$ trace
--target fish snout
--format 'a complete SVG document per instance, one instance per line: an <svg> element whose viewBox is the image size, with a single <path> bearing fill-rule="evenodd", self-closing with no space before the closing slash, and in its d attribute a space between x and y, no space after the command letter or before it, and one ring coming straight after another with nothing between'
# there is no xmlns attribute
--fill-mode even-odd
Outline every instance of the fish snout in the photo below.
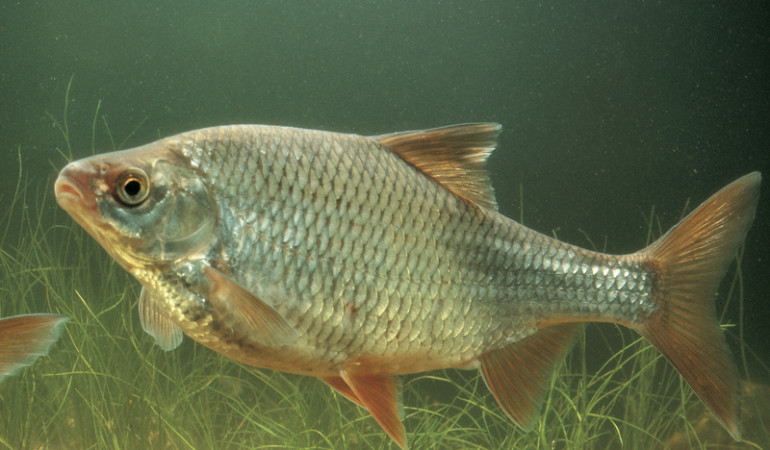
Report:
<svg viewBox="0 0 770 450"><path fill-rule="evenodd" d="M62 208L71 213L76 210L91 209L96 209L96 203L95 194L91 186L92 182L95 178L96 170L83 165L80 161L76 161L69 164L60 172L54 186L55 195L57 202Z"/></svg>

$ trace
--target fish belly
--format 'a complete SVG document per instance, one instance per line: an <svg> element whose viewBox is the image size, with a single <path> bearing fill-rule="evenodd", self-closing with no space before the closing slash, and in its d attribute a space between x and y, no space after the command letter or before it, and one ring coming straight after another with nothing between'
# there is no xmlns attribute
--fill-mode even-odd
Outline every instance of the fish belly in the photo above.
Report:
<svg viewBox="0 0 770 450"><path fill-rule="evenodd" d="M295 350L303 355L300 366L332 371L352 363L374 365L391 373L417 372L442 367L468 366L482 352L509 344L534 332L541 324L579 318L631 320L651 313L655 306L648 298L653 280L649 271L632 260L585 251L527 229L494 211L458 197L383 146L375 138L273 127L234 128L190 140L185 146L189 158L206 171L208 182L215 188L219 206L222 262L228 266L235 279L258 297L276 308L297 331L300 339ZM277 362L261 352L256 365L275 367Z"/></svg>

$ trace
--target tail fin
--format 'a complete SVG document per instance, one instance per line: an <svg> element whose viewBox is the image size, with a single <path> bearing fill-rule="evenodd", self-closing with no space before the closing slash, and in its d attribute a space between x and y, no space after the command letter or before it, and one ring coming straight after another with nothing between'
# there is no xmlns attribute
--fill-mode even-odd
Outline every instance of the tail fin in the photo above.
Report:
<svg viewBox="0 0 770 450"><path fill-rule="evenodd" d="M48 314L34 314L30 315L22 315L10 317L0 320L0 380L21 368L30 365L40 356L47 354L49 348L58 338L61 332L61 326L68 318L63 316Z"/></svg>
<svg viewBox="0 0 770 450"><path fill-rule="evenodd" d="M661 303L660 311L634 328L654 344L671 362L735 440L740 440L740 384L738 372L718 323L713 297L720 281L729 267L753 220L758 200L761 175L757 172L753 172L735 181L715 194L659 239L637 255L656 269L655 295Z"/></svg>

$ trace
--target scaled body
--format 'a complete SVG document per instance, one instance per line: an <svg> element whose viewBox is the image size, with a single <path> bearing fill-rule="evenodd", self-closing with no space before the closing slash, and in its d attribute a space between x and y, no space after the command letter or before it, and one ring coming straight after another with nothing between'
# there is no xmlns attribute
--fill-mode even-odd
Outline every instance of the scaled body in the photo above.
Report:
<svg viewBox="0 0 770 450"><path fill-rule="evenodd" d="M512 419L526 428L534 423L550 370L569 347L581 321L609 321L629 326L649 338L668 356L734 436L738 437L737 408L738 380L709 299L751 223L758 196L759 174L750 174L720 192L654 245L633 255L613 256L586 251L533 231L497 213L483 165L501 128L495 124L472 124L418 132L369 137L269 126L229 126L192 131L127 151L97 156L69 164L55 184L59 203L144 285L139 311L145 328L166 350L177 346L183 334L229 357L255 366L316 376L366 408L402 447L406 442L397 411L397 387L392 375L450 367L480 367L492 392ZM712 347L678 364L693 342ZM712 371L727 373L720 381L709 378Z"/></svg>

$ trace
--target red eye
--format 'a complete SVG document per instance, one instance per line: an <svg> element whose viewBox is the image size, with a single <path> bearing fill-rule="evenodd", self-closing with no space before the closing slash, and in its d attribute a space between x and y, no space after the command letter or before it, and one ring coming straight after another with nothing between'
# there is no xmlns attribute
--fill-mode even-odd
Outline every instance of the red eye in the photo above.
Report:
<svg viewBox="0 0 770 450"><path fill-rule="evenodd" d="M149 180L145 172L138 168L134 168L126 171L118 177L115 189L117 199L126 206L136 206L142 203L148 197L149 191Z"/></svg>

